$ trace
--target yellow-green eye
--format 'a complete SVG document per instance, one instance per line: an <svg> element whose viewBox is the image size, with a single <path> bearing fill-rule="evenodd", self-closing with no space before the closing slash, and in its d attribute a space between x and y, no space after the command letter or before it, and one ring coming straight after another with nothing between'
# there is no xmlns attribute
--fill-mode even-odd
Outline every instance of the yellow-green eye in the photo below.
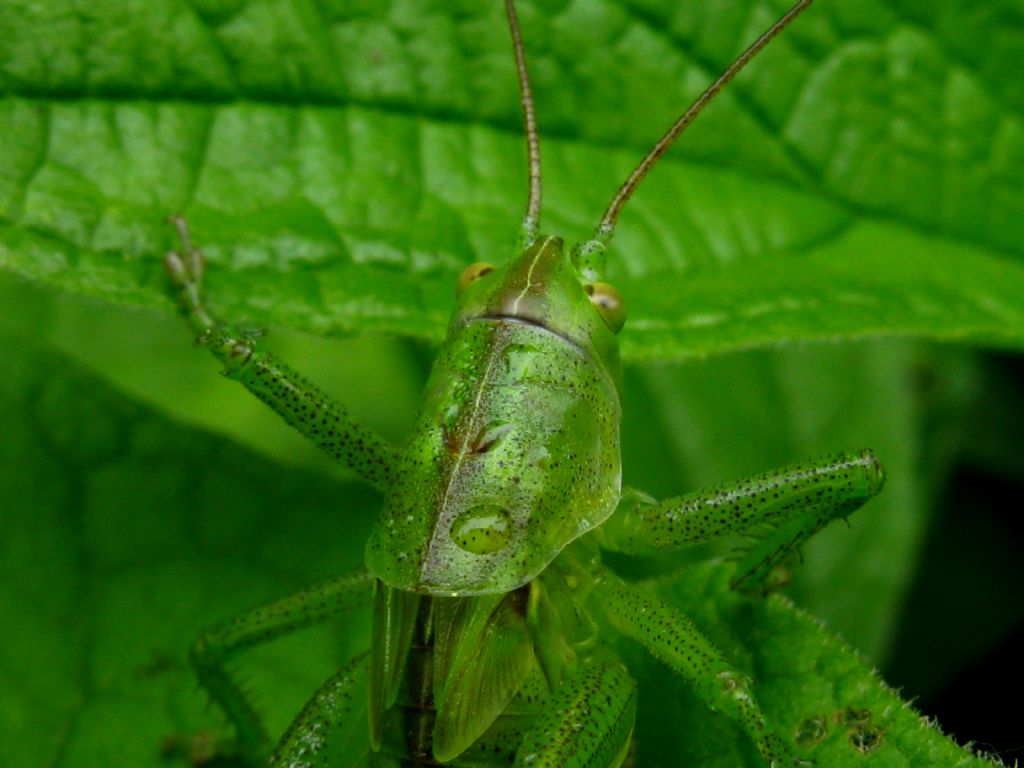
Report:
<svg viewBox="0 0 1024 768"><path fill-rule="evenodd" d="M494 266L486 262L476 262L466 267L457 279L456 288L457 295L461 295L471 283L488 274L494 270Z"/></svg>
<svg viewBox="0 0 1024 768"><path fill-rule="evenodd" d="M583 286L591 302L598 310L607 325L614 333L618 333L623 327L626 316L626 311L624 301L618 290L609 284L599 282Z"/></svg>

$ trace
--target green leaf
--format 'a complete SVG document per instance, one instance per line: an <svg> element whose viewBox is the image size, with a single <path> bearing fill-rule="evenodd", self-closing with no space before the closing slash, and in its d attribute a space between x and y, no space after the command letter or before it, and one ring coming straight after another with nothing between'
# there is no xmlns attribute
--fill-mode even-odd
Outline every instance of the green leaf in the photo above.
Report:
<svg viewBox="0 0 1024 768"><path fill-rule="evenodd" d="M0 678L7 693L0 711L0 763L6 766L157 766L162 742L176 734L189 734L218 725L186 662L186 651L200 628L277 594L359 565L377 501L372 492L272 463L223 440L183 427L127 399L58 357L27 352L24 344L2 334L0 344L5 376L0 377L0 407L6 415L0 447L0 516L4 531L0 544ZM359 616L340 624L291 638L252 659L260 700L267 699L272 727L280 733L322 679L370 641L367 617Z"/></svg>
<svg viewBox="0 0 1024 768"><path fill-rule="evenodd" d="M0 642L0 668L6 692L0 724L0 762L13 766L160 765L160 747L168 738L216 728L219 720L204 700L185 661L186 649L200 628L302 584L358 566L377 500L356 486L276 464L226 441L180 425L120 395L58 356L29 351L23 342L0 336L5 375L0 380L0 408L10 416L0 442L0 514L6 534L0 541L0 612L8 631ZM872 744L872 766L988 765L941 736L883 685L867 664L827 630L779 597L755 601L728 590L731 566L707 562L678 569L658 581L661 595L689 614L729 657L757 680L756 694L787 739L821 720L822 738L805 742L802 749L824 766L862 765L865 757L856 745ZM641 765L660 765L665 753L702 766L761 766L755 752L727 721L712 714L654 661L626 645L627 660L640 685L641 710L636 733ZM368 643L368 616L359 615L246 652L236 665L251 684L275 734L281 732L319 681Z"/></svg>
<svg viewBox="0 0 1024 768"><path fill-rule="evenodd" d="M0 275L1 321L35 344L62 349L120 390L112 392L57 358L24 356L23 342L0 341L5 428L0 436L0 605L8 631L0 641L0 673L10 694L0 709L0 763L7 765L153 765L162 738L215 724L182 660L199 627L359 561L365 535L338 519L372 519L377 500L325 472L299 440L271 420L249 421L260 406L218 378L170 317L160 254L173 244L164 216L184 210L210 259L210 298L226 317L324 334L376 329L436 340L446 324L454 276L470 260L508 256L525 200L525 164L511 54L499 3L204 0L190 4L5 0L0 15L0 270L103 303L54 299ZM1021 86L1020 0L985 2L818 3L706 112L629 203L610 255L612 276L630 304L623 351L631 359L684 359L791 341L897 333L1019 348L1022 324ZM875 446L890 470L880 499L811 543L792 593L878 663L884 663L922 540L960 449L956 439L935 442L927 426L947 408L922 382L937 374L935 350L874 344L723 355L682 368L644 366L628 374L624 462L630 483L671 495L836 449ZM546 175L545 230L585 238L613 191L660 131L785 4L548 0L520 7L543 133ZM334 345L277 332L268 341L388 435L401 436L411 421L425 355L371 336ZM255 656L251 668L279 732L325 675L366 640L362 626L291 638ZM737 736L699 706L649 697L666 679L658 665L633 660L648 693L638 732L642 752L685 732L680 754L729 755ZM1020 392L994 398L938 366L944 384L963 388L955 413L972 423L968 449L1015 472L1020 458L1007 417ZM800 659L764 638L778 630L783 645L797 636L768 619L746 653L743 627L700 618L700 624L759 679L762 643L780 664ZM257 449L254 453L169 421L163 413L203 424ZM955 598L940 587L933 621L958 615ZM686 575L672 562L641 565L660 577ZM827 743L849 752L849 734L832 724ZM777 696L768 708L790 725L806 714L784 712ZM378 347L392 360L385 374L373 366ZM947 642L932 652L966 664ZM901 755L929 742L897 741ZM886 720L886 749L899 727Z"/></svg>
<svg viewBox="0 0 1024 768"><path fill-rule="evenodd" d="M0 90L0 265L31 279L85 295L138 306L167 307L160 255L172 242L164 216L184 211L211 260L209 288L221 314L328 334L372 329L437 339L444 329L453 277L465 262L508 257L524 203L524 154L512 60L498 2L334 4L264 0L178 5L111 0L85 12L69 0L45 4L13 0L0 9ZM622 349L628 358L681 358L792 340L901 334L1020 347L1023 340L1024 142L1017 91L999 73L1018 69L1019 6L1009 0L983 12L965 0L922 11L908 0L900 6L864 1L815 6L763 54L667 157L626 209L609 269L631 307ZM522 5L522 19L537 95L547 170L546 229L584 239L613 191L663 127L775 14L751 2L681 8L668 0L636 2Z"/></svg>
<svg viewBox="0 0 1024 768"><path fill-rule="evenodd" d="M759 681L756 695L786 739L792 739L815 764L839 768L846 766L992 766L983 757L972 757L949 740L900 699L843 641L824 632L821 625L780 596L752 603L729 590L732 567L707 563L688 567L657 587L660 594L685 609L704 633ZM639 681L642 690L639 721L656 728L660 738L650 743L638 738L638 765L664 765L664 756L671 754L674 763L712 768L758 764L756 752L741 738L735 726L722 718L712 718L709 725L697 698L662 669L647 664ZM714 731L715 738L696 739L677 723Z"/></svg>

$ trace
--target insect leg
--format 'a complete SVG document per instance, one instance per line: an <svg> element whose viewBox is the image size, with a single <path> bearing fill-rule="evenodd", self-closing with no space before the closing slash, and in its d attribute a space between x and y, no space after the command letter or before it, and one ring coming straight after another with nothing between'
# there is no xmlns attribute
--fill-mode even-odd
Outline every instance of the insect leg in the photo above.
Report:
<svg viewBox="0 0 1024 768"><path fill-rule="evenodd" d="M240 651L266 642L327 619L336 614L371 604L373 577L365 571L355 573L332 579L302 590L282 599L253 609L232 620L202 632L191 648L190 659L201 684L223 710L237 730L238 749L244 757L263 759L269 751L271 743L262 722L239 683L226 668L227 661Z"/></svg>
<svg viewBox="0 0 1024 768"><path fill-rule="evenodd" d="M527 733L517 753L514 765L532 768L619 768L627 755L636 713L636 685L620 662L596 663L582 667L578 674L561 685L546 702L535 723Z"/></svg>
<svg viewBox="0 0 1024 768"><path fill-rule="evenodd" d="M864 451L858 454L838 454L818 461L799 464L722 485L713 489L658 502L637 491L625 492L617 510L600 531L602 547L636 556L707 541L732 533L756 533L759 538L740 561L735 582L763 580L770 570L790 552L831 521L848 516L876 494L884 482L883 470L872 452Z"/></svg>
<svg viewBox="0 0 1024 768"><path fill-rule="evenodd" d="M202 282L204 259L201 251L191 243L186 222L180 217L172 217L180 242L180 251L171 251L165 257L165 267L176 289L179 306L198 335L198 342L207 347L224 365L223 373L242 384L284 418L286 422L312 441L333 458L352 469L369 483L380 489L387 488L394 461L394 451L384 440L352 419L344 407L334 402L311 383L268 354L257 349L254 334L242 332L223 323L210 314L203 299Z"/></svg>
<svg viewBox="0 0 1024 768"><path fill-rule="evenodd" d="M366 726L367 653L362 653L327 680L308 702L285 733L267 763L268 768L310 768L314 766L343 765L347 768L365 768L369 758L369 743Z"/></svg>
<svg viewBox="0 0 1024 768"><path fill-rule="evenodd" d="M723 658L710 641L705 638L686 616L646 591L631 587L610 574L604 577L605 587L594 591L594 606L614 628L642 644L655 656L688 681L709 707L730 717L749 735L761 754L772 768L807 764L796 758L780 737L770 729L760 708L754 698L749 680Z"/></svg>

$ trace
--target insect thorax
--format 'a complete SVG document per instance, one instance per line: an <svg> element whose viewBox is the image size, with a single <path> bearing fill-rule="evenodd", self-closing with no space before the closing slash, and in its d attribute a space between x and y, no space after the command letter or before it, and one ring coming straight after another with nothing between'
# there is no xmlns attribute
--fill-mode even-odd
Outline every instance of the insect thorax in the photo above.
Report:
<svg viewBox="0 0 1024 768"><path fill-rule="evenodd" d="M620 493L619 396L611 376L589 352L545 328L510 318L483 318L454 328L429 377L417 430L404 449L397 478L367 547L367 564L376 575L392 587L441 595L467 595L512 591L538 574L567 544L609 517Z"/></svg>

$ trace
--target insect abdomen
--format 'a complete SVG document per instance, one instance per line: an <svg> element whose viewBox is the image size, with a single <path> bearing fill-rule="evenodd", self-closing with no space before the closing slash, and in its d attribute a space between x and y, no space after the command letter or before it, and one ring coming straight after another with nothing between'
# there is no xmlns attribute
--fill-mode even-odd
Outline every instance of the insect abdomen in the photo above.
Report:
<svg viewBox="0 0 1024 768"><path fill-rule="evenodd" d="M381 714L381 743L370 764L379 768L444 765L456 768L484 768L511 763L527 729L547 695L547 686L537 665L523 619L527 589L516 593L478 598L420 598L416 604L415 627L405 655L396 701ZM494 653L496 635L502 637L503 653ZM398 600L386 601L391 606L410 605Z"/></svg>

